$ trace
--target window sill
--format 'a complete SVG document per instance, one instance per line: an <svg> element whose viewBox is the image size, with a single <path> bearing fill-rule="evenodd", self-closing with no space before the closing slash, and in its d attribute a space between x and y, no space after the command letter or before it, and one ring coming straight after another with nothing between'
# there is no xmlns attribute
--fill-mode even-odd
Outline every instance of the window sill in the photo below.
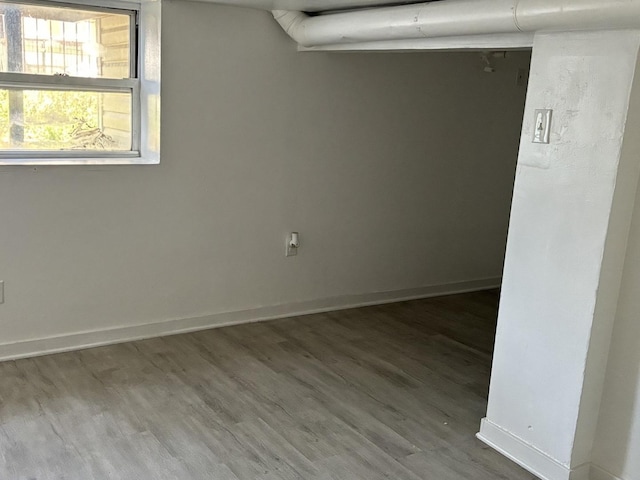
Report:
<svg viewBox="0 0 640 480"><path fill-rule="evenodd" d="M36 157L21 158L17 157L10 157L0 158L0 167L43 166L58 166L89 165L154 165L160 163L159 155L145 155L141 156L137 152L130 155L124 154L115 154L111 156L95 157L72 156L48 157L44 157L40 158Z"/></svg>

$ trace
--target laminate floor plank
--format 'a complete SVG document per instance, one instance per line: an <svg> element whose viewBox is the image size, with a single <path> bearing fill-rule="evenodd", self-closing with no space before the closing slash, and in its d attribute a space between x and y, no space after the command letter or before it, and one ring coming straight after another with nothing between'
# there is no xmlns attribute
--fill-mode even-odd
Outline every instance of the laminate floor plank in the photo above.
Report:
<svg viewBox="0 0 640 480"><path fill-rule="evenodd" d="M485 411L497 312L497 292L481 292L303 316L152 339L30 359L0 363L0 480L335 480L530 480L534 477L474 438Z"/></svg>

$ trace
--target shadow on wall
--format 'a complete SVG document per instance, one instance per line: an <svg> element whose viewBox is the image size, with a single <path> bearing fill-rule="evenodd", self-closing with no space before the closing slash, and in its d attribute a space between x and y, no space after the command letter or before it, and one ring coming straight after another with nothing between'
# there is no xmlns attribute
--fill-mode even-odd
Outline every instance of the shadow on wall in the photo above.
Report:
<svg viewBox="0 0 640 480"><path fill-rule="evenodd" d="M629 239L624 275L610 352L606 383L600 415L598 435L594 453L594 463L599 467L621 478L631 480L640 478L640 406L638 402L640 383L640 297L637 293L640 289L640 188L636 198L636 207Z"/></svg>

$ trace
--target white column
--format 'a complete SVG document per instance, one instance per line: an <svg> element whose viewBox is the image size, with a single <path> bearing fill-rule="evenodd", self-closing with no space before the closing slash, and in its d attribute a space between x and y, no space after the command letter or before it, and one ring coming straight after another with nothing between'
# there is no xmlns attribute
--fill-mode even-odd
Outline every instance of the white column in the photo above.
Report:
<svg viewBox="0 0 640 480"><path fill-rule="evenodd" d="M546 480L587 479L623 265L640 166L639 131L628 124L631 94L640 91L640 72L636 75L640 42L640 31L537 34L534 44L531 74L515 185L487 416L483 421L478 437ZM551 144L532 144L535 109L553 108Z"/></svg>

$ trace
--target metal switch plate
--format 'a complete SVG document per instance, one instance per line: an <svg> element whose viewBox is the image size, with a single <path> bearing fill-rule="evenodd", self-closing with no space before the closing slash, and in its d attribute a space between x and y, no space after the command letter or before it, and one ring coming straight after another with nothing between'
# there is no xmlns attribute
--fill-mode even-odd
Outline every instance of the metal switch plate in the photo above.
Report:
<svg viewBox="0 0 640 480"><path fill-rule="evenodd" d="M550 144L550 136L552 113L552 109L539 109L535 111L535 121L534 128L533 143L546 144Z"/></svg>

